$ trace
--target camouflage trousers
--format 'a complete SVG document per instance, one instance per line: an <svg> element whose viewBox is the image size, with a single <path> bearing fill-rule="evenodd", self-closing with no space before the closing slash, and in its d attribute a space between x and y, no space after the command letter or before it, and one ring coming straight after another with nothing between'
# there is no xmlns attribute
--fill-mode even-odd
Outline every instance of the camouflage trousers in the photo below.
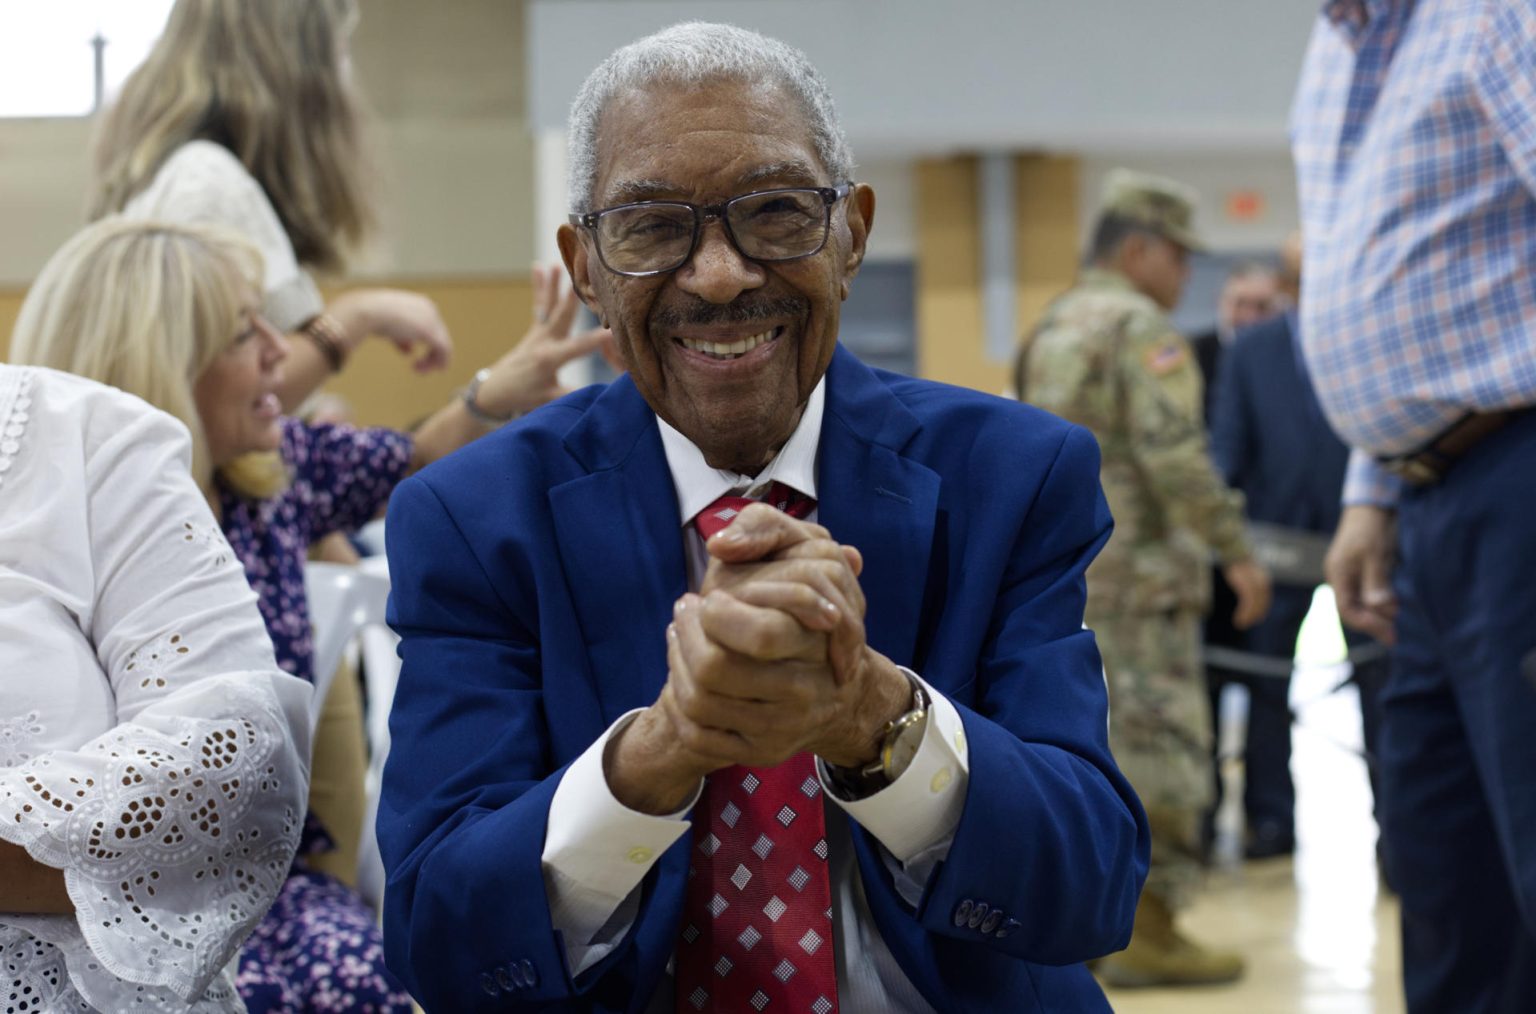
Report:
<svg viewBox="0 0 1536 1014"><path fill-rule="evenodd" d="M1148 814L1152 835L1151 865L1146 887L1176 909L1187 905L1203 874L1199 839L1201 816L1215 799L1211 761L1212 721L1200 661L1201 616L1193 609L1149 614L1120 610L1098 614L1090 608L1086 622L1094 630L1104 659L1110 705L1110 741L1117 763L1139 795Z"/></svg>

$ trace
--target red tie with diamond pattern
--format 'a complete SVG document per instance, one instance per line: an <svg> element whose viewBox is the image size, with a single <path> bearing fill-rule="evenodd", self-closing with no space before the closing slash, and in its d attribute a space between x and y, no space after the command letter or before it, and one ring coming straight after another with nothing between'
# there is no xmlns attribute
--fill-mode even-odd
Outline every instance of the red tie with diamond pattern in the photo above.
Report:
<svg viewBox="0 0 1536 1014"><path fill-rule="evenodd" d="M831 897L823 803L813 755L805 752L771 769L732 766L710 774L694 811L691 857L682 924L675 952L675 1010L681 1012L831 1014L838 1009L831 918ZM695 525L705 540L728 525L753 499L724 495L695 517ZM763 500L795 517L806 517L815 501L775 481Z"/></svg>

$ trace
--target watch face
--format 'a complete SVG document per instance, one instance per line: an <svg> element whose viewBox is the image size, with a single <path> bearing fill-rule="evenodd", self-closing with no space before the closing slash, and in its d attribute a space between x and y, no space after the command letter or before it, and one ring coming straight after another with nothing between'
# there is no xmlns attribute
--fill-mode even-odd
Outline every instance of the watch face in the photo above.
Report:
<svg viewBox="0 0 1536 1014"><path fill-rule="evenodd" d="M927 727L927 712L916 712L909 716L912 720L906 723L897 731L895 739L891 746L887 775L893 780L905 771L920 748Z"/></svg>

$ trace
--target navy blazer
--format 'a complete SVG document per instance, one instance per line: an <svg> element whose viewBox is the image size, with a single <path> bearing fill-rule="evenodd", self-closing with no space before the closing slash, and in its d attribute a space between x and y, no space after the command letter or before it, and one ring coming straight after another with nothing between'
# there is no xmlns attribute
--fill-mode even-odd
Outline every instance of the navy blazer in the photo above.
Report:
<svg viewBox="0 0 1536 1014"><path fill-rule="evenodd" d="M437 463L399 486L389 507L390 619L402 637L402 670L390 720L393 745L384 776L377 831L388 876L384 910L387 961L427 1010L642 1011L662 977L680 924L690 835L684 835L649 871L636 921L619 948L573 981L549 913L540 864L549 804L564 769L624 712L653 703L666 679L664 631L687 581L679 509L654 415L628 377L571 395ZM1082 961L1125 946L1146 867L1149 837L1144 813L1108 751L1105 686L1093 635L1082 627L1086 568L1111 533L1095 442L1087 432L1033 408L973 392L872 370L839 347L830 366L818 465L819 523L864 552L868 642L896 662L910 666L957 705L969 742L970 780L955 841L915 910L900 898L868 832L852 829L872 917L907 976L938 1011L1109 1010ZM966 919L982 903L1007 915L1004 922Z"/></svg>
<svg viewBox="0 0 1536 1014"><path fill-rule="evenodd" d="M1244 492L1248 519L1330 535L1339 522L1341 493L1350 452L1327 423L1296 344L1292 316L1288 311L1241 331L1222 357L1216 389L1212 437L1213 460L1230 485ZM1311 604L1314 588L1277 582L1270 611L1262 621L1244 635L1244 645L1254 651L1288 658L1293 653L1296 633Z"/></svg>
<svg viewBox="0 0 1536 1014"><path fill-rule="evenodd" d="M1253 520L1321 533L1331 533L1339 523L1341 491L1350 452L1327 424L1295 344L1290 313L1280 315L1241 331L1223 357L1216 387L1212 438L1213 458L1229 484L1245 493L1247 516Z"/></svg>

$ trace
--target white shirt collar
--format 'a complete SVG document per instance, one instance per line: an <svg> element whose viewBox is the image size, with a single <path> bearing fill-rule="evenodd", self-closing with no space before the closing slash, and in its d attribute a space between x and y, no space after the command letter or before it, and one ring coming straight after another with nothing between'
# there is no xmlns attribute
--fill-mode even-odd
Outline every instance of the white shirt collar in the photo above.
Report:
<svg viewBox="0 0 1536 1014"><path fill-rule="evenodd" d="M796 428L782 449L759 475L752 477L708 466L701 451L686 437L658 416L657 421L680 508L680 525L686 525L702 510L720 496L729 493L758 497L771 481L781 482L812 498L817 496L815 470L824 410L826 380L824 375L812 392Z"/></svg>

